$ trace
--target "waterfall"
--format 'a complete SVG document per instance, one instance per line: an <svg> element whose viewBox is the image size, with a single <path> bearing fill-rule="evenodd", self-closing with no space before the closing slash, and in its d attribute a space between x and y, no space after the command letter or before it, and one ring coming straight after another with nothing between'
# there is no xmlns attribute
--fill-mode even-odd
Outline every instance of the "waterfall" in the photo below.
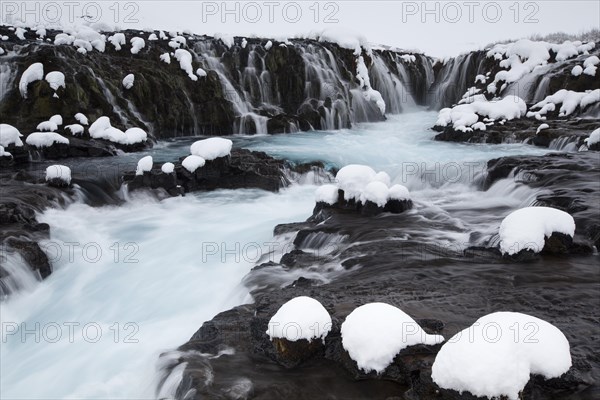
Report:
<svg viewBox="0 0 600 400"><path fill-rule="evenodd" d="M444 63L437 75L436 83L432 88L428 102L431 106L437 109L449 106L458 102L462 97L469 87L473 86L476 75L485 73L482 67L486 57L485 52L472 52L470 53L461 55Z"/></svg>

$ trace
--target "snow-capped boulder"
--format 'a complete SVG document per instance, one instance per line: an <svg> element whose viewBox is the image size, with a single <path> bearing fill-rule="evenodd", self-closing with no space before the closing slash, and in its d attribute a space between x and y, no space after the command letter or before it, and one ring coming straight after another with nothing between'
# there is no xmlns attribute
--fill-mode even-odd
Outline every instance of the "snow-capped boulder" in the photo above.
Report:
<svg viewBox="0 0 600 400"><path fill-rule="evenodd" d="M110 127L111 127L110 119L109 118L105 116L100 116L89 128L89 132L91 137L96 139L101 138L102 138L103 132L105 130Z"/></svg>
<svg viewBox="0 0 600 400"><path fill-rule="evenodd" d="M583 73L583 69L582 66L578 65L576 65L576 66L572 68L571 73L574 76L579 76Z"/></svg>
<svg viewBox="0 0 600 400"><path fill-rule="evenodd" d="M196 71L196 75L198 75L200 77L205 77L207 76L207 72L203 69L202 68L198 68Z"/></svg>
<svg viewBox="0 0 600 400"><path fill-rule="evenodd" d="M132 54L138 54L142 48L143 49L145 46L145 40L139 37L133 37L130 41L132 46L130 50Z"/></svg>
<svg viewBox="0 0 600 400"><path fill-rule="evenodd" d="M134 74L129 74L127 75L126 75L122 82L123 87L126 89L130 89L133 87L135 78Z"/></svg>
<svg viewBox="0 0 600 400"><path fill-rule="evenodd" d="M323 203L332 206L338 202L339 196L339 188L335 185L327 184L321 186L316 190L315 195L315 199L317 203Z"/></svg>
<svg viewBox="0 0 600 400"><path fill-rule="evenodd" d="M170 64L171 62L170 54L169 53L165 53L161 55L160 56L160 60L167 64Z"/></svg>
<svg viewBox="0 0 600 400"><path fill-rule="evenodd" d="M126 38L124 34L122 33L116 33L113 35L108 37L108 41L113 45L116 51L119 51L126 43Z"/></svg>
<svg viewBox="0 0 600 400"><path fill-rule="evenodd" d="M527 116L544 116L548 112L554 111L557 105L561 104L559 111L559 117L565 117L571 115L578 109L582 111L588 106L597 102L600 102L600 89L584 92L578 92L562 89L551 95L548 96L544 99L531 107L532 110L540 109Z"/></svg>
<svg viewBox="0 0 600 400"><path fill-rule="evenodd" d="M58 130L58 126L56 122L52 121L48 120L50 121L45 121L38 124L36 128L37 130L41 131L45 131L54 132Z"/></svg>
<svg viewBox="0 0 600 400"><path fill-rule="evenodd" d="M38 62L31 65L26 69L21 77L19 84L19 90L23 98L27 98L27 92L29 84L36 81L44 79L44 69L43 64Z"/></svg>
<svg viewBox="0 0 600 400"><path fill-rule="evenodd" d="M46 174L45 179L47 183L51 186L58 187L68 187L71 182L71 170L69 167L62 165L52 165L46 168Z"/></svg>
<svg viewBox="0 0 600 400"><path fill-rule="evenodd" d="M89 122L87 117L82 113L78 113L73 117L82 125L89 125Z"/></svg>
<svg viewBox="0 0 600 400"><path fill-rule="evenodd" d="M266 333L273 343L277 353L278 361L288 367L294 366L307 359L324 344L325 338L331 329L332 323L330 315L320 302L310 297L302 296L291 299L282 305L279 309L270 319Z"/></svg>
<svg viewBox="0 0 600 400"><path fill-rule="evenodd" d="M55 132L35 132L28 135L26 139L26 143L31 146L39 148L44 148L49 147L55 144L60 144L69 145L69 140Z"/></svg>
<svg viewBox="0 0 600 400"><path fill-rule="evenodd" d="M152 170L153 164L153 160L152 156L146 156L139 160L137 165L136 174L137 175L142 175L146 172L150 172Z"/></svg>
<svg viewBox="0 0 600 400"><path fill-rule="evenodd" d="M61 115L57 114L50 117L49 121L57 125L57 126L61 126L63 123L63 119Z"/></svg>
<svg viewBox="0 0 600 400"><path fill-rule="evenodd" d="M589 150L595 150L600 151L600 128L598 128L591 133L589 137L584 140L585 144Z"/></svg>
<svg viewBox="0 0 600 400"><path fill-rule="evenodd" d="M65 129L70 131L70 133L74 136L81 136L84 132L84 128L82 125L78 124L71 124L65 126Z"/></svg>
<svg viewBox="0 0 600 400"><path fill-rule="evenodd" d="M58 71L52 71L47 74L46 75L45 79L49 84L51 88L55 91L57 91L60 87L65 88L65 76L62 72Z"/></svg>
<svg viewBox="0 0 600 400"><path fill-rule="evenodd" d="M140 128L134 127L135 128L130 128L125 131L125 142L122 144L131 145L142 143L147 141L147 134L144 130Z"/></svg>
<svg viewBox="0 0 600 400"><path fill-rule="evenodd" d="M197 81L198 77L194 73L192 65L192 60L193 60L192 56L190 52L184 49L177 49L174 54L175 58L179 61L181 70L184 70L193 81Z"/></svg>
<svg viewBox="0 0 600 400"><path fill-rule="evenodd" d="M466 391L476 396L492 398L500 398L504 396L512 400L517 400L521 392L529 380L531 374L540 375L547 379L559 377L570 369L571 365L570 345L563 333L553 325L541 319L524 314L511 312L497 312L485 316L479 319L470 327L458 333L441 347L432 366L432 380L442 388L455 390L462 393Z"/></svg>
<svg viewBox="0 0 600 400"><path fill-rule="evenodd" d="M19 131L19 130L11 125L7 124L0 124L0 144L5 148L10 146L21 147L23 146L23 141L20 139L23 135Z"/></svg>
<svg viewBox="0 0 600 400"><path fill-rule="evenodd" d="M187 157L182 161L182 165L188 172L193 173L199 168L204 166L206 162L205 159L199 156L195 155L191 155Z"/></svg>
<svg viewBox="0 0 600 400"><path fill-rule="evenodd" d="M164 163L161 167L161 171L166 174L170 174L174 172L175 166L173 163L167 162L168 163Z"/></svg>
<svg viewBox="0 0 600 400"><path fill-rule="evenodd" d="M230 155L233 144L232 140L216 137L197 141L190 146L190 154L198 156L208 161L215 160L216 158L227 157Z"/></svg>
<svg viewBox="0 0 600 400"><path fill-rule="evenodd" d="M546 252L566 252L572 243L575 230L575 223L573 217L565 212L554 208L544 207L527 207L515 211L508 215L502 222L499 229L500 247L502 254L512 256L527 251L535 253Z"/></svg>
<svg viewBox="0 0 600 400"><path fill-rule="evenodd" d="M343 347L357 364L358 368L366 372L374 371L380 374L391 364L398 353L407 347L419 344L434 345L444 342L443 336L427 334L415 320L398 308L385 303L369 303L357 308L348 315L341 327L342 343Z"/></svg>

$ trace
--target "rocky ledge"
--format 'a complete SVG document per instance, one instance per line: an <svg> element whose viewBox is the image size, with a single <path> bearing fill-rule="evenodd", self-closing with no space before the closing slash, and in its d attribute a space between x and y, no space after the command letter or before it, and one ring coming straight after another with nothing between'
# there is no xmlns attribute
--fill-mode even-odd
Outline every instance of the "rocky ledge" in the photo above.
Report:
<svg viewBox="0 0 600 400"><path fill-rule="evenodd" d="M176 369L183 376L175 398L360 398L469 399L473 396L439 388L431 380L431 367L440 346L419 345L402 350L382 374L366 373L359 369L341 344L340 327L346 316L356 307L371 302L384 302L398 307L415 318L427 333L444 335L446 339L470 325L482 315L501 310L510 310L532 314L551 321L565 333L571 345L573 364L569 372L559 378L548 380L533 376L521 394L526 399L592 399L599 393L600 361L594 354L590 338L597 334L598 319L590 305L596 300L600 285L597 278L597 255L572 252L569 256L546 253L524 260L504 258L496 251L463 250L441 245L425 233L422 224L440 226L443 222L415 210L366 218L358 213L317 207L313 216L306 222L277 226L275 236L290 238L294 246L279 260L275 258L254 268L244 280L256 302L221 313L206 323L179 350L163 355L165 379ZM538 157L511 157L490 161L488 175L482 185L484 191L500 179L513 177L524 185L548 189L540 191L537 200L540 204L561 208L572 214L577 224L576 242L598 245L598 204L600 173L598 154L589 152ZM292 349L270 341L267 333L269 321L282 304L295 297L305 295L320 301L332 317L332 328L324 343L312 348L304 343Z"/></svg>

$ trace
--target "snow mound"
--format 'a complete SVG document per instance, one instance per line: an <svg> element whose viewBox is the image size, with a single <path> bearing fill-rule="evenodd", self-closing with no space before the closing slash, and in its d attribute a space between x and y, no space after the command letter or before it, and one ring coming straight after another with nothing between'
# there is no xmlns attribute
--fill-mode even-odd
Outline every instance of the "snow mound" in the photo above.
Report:
<svg viewBox="0 0 600 400"><path fill-rule="evenodd" d="M419 344L433 345L443 342L444 338L439 335L429 335L408 315L398 308L385 303L370 303L357 308L348 315L341 327L342 345L353 360L357 362L358 367L366 372L375 371L380 374L390 365L397 354L405 348Z"/></svg>
<svg viewBox="0 0 600 400"><path fill-rule="evenodd" d="M575 223L573 217L567 213L557 209L546 207L527 207L515 211L508 215L502 222L499 230L500 242L500 249L503 254L513 255L523 250L530 250L538 254L544 247L546 237L550 237L554 232L561 233L573 237L575 230Z"/></svg>
<svg viewBox="0 0 600 400"><path fill-rule="evenodd" d="M273 45L272 41L270 39L265 45L265 50L267 50L267 51L271 49Z"/></svg>
<svg viewBox="0 0 600 400"><path fill-rule="evenodd" d="M389 188L389 194L388 196L390 200L396 200L405 201L410 199L411 198L409 190L404 186L399 184L397 184Z"/></svg>
<svg viewBox="0 0 600 400"><path fill-rule="evenodd" d="M23 141L19 138L23 136L19 131L19 130L11 125L7 124L0 124L0 146L7 147L14 144L17 148L23 146Z"/></svg>
<svg viewBox="0 0 600 400"><path fill-rule="evenodd" d="M31 146L42 148L51 146L56 143L57 144L69 144L69 140L58 134L54 132L34 132L29 135L26 139L26 143Z"/></svg>
<svg viewBox="0 0 600 400"><path fill-rule="evenodd" d="M205 160L205 159L199 156L195 155L190 155L183 160L182 165L183 167L191 173L193 173L199 168L204 166L206 161Z"/></svg>
<svg viewBox="0 0 600 400"><path fill-rule="evenodd" d="M278 338L294 342L303 339L310 341L317 339L325 340L325 338L331 329L332 322L329 314L319 301L307 296L300 296L290 300L281 306L269 321L267 333L271 340Z"/></svg>
<svg viewBox="0 0 600 400"><path fill-rule="evenodd" d="M103 131L108 128L111 127L110 119L109 118L105 116L100 116L89 128L89 132L91 137L94 138L101 138L102 134Z"/></svg>
<svg viewBox="0 0 600 400"><path fill-rule="evenodd" d="M192 60L193 60L192 56L190 52L184 49L177 49L174 54L175 58L179 61L181 70L184 70L193 81L196 81L198 78L194 73L192 65Z"/></svg>
<svg viewBox="0 0 600 400"><path fill-rule="evenodd" d="M571 74L574 76L580 76L583 72L583 68L579 65L577 65L571 70Z"/></svg>
<svg viewBox="0 0 600 400"><path fill-rule="evenodd" d="M207 139L198 141L197 141L191 145L190 150L191 154L201 157L205 160L213 160L217 158L229 156L232 148L233 143L231 140L217 137Z"/></svg>
<svg viewBox="0 0 600 400"><path fill-rule="evenodd" d="M161 171L166 174L169 174L174 172L175 167L173 163L167 162L168 163L164 163L161 167Z"/></svg>
<svg viewBox="0 0 600 400"><path fill-rule="evenodd" d="M541 109L532 115L544 115L549 111L553 111L557 105L562 104L562 105L559 111L559 116L563 117L571 115L578 107L582 110L589 105L600 101L600 89L584 92L578 92L562 89L551 95L547 96L545 99L532 106L531 109ZM545 107L551 105L550 107Z"/></svg>
<svg viewBox="0 0 600 400"><path fill-rule="evenodd" d="M79 136L83 134L84 132L84 128L82 125L78 124L72 124L70 125L66 125L65 128L69 130L73 136Z"/></svg>
<svg viewBox="0 0 600 400"><path fill-rule="evenodd" d="M146 172L150 172L152 170L153 164L153 160L152 156L146 156L142 158L138 161L138 162L136 170L136 175L142 175Z"/></svg>
<svg viewBox="0 0 600 400"><path fill-rule="evenodd" d="M85 125L89 125L88 119L85 115L81 113L77 113L74 117L80 124Z"/></svg>
<svg viewBox="0 0 600 400"><path fill-rule="evenodd" d="M536 131L536 135L540 133L542 130L549 129L549 125L544 123L545 124L542 124L538 127Z"/></svg>
<svg viewBox="0 0 600 400"><path fill-rule="evenodd" d="M47 73L45 79L49 84L52 89L56 91L57 89L61 87L65 88L65 76L62 72L58 71L54 71Z"/></svg>
<svg viewBox="0 0 600 400"><path fill-rule="evenodd" d="M171 62L170 54L169 53L165 53L161 55L160 56L160 60L166 63L166 64L170 64Z"/></svg>
<svg viewBox="0 0 600 400"><path fill-rule="evenodd" d="M58 126L56 122L49 120L50 121L45 121L38 124L36 128L37 130L42 131L48 131L53 132L58 130Z"/></svg>
<svg viewBox="0 0 600 400"><path fill-rule="evenodd" d="M71 170L69 167L62 165L52 165L46 168L46 174L45 178L46 182L56 179L60 180L66 183L66 184L70 184L71 180Z"/></svg>
<svg viewBox="0 0 600 400"><path fill-rule="evenodd" d="M89 128L90 137L96 139L104 139L118 144L129 145L145 142L147 139L147 133L143 130L139 128L131 128L124 132L122 130L112 127L109 117L103 116L97 119Z"/></svg>
<svg viewBox="0 0 600 400"><path fill-rule="evenodd" d="M27 99L27 93L28 85L33 82L44 79L44 69L43 64L38 62L31 65L26 69L21 77L19 84L19 89L22 97Z"/></svg>
<svg viewBox="0 0 600 400"><path fill-rule="evenodd" d="M142 48L143 49L145 46L145 40L139 37L133 37L130 41L132 46L131 50L130 50L132 54L138 54Z"/></svg>
<svg viewBox="0 0 600 400"><path fill-rule="evenodd" d="M198 68L196 71L196 75L198 75L200 77L205 77L207 76L207 72L203 69L202 68Z"/></svg>
<svg viewBox="0 0 600 400"><path fill-rule="evenodd" d="M129 74L123 79L122 84L125 89L130 89L133 87L135 78L134 74Z"/></svg>
<svg viewBox="0 0 600 400"><path fill-rule="evenodd" d="M61 115L57 114L55 115L54 115L48 120L53 123L54 123L58 126L60 126L63 124L63 120Z"/></svg>
<svg viewBox="0 0 600 400"><path fill-rule="evenodd" d="M315 193L315 199L317 203L322 202L327 204L332 205L338 202L339 194L339 189L337 186L328 184L319 187Z"/></svg>
<svg viewBox="0 0 600 400"><path fill-rule="evenodd" d="M376 176L376 172L370 167L362 165L348 165L339 170L336 176L336 180L340 189L344 190L344 199L349 200L354 199L359 200L364 190L369 183L374 180Z"/></svg>
<svg viewBox="0 0 600 400"><path fill-rule="evenodd" d="M122 47L126 44L126 38L124 34L122 33L116 33L113 35L108 37L108 41L113 45L116 51L120 51Z"/></svg>
<svg viewBox="0 0 600 400"><path fill-rule="evenodd" d="M233 35L219 32L214 34L214 39L219 40L221 40L223 43L227 48L231 48L234 44L234 39Z"/></svg>
<svg viewBox="0 0 600 400"><path fill-rule="evenodd" d="M401 185L395 185L390 188L391 180L388 174L384 172L377 173L370 167L362 165L349 165L340 169L336 175L337 189L343 190L345 200L353 200L362 202L364 204L368 201L375 203L380 207L385 207L388 201L393 200L410 200L410 195L408 189ZM323 189L319 188L317 191L317 197L323 199L323 201L331 205L337 202L337 193L335 194L336 198L334 202L324 201L333 199L332 188Z"/></svg>
<svg viewBox="0 0 600 400"><path fill-rule="evenodd" d="M130 128L125 131L126 139L124 144L130 144L128 145L140 143L147 141L147 134L143 129L135 127L131 128Z"/></svg>
<svg viewBox="0 0 600 400"><path fill-rule="evenodd" d="M517 96L509 95L499 100L489 101L483 99L477 98L471 103L467 104L461 104L451 108L445 108L440 110L436 124L438 126L445 126L452 124L453 128L458 131L468 131L476 128L475 124L479 123L479 117L486 117L490 120L494 121L499 119L510 120L527 115L527 106L525 102Z"/></svg>
<svg viewBox="0 0 600 400"><path fill-rule="evenodd" d="M600 142L600 128L598 128L591 133L589 137L584 140L585 144L589 147L595 144Z"/></svg>
<svg viewBox="0 0 600 400"><path fill-rule="evenodd" d="M547 379L559 377L572 367L569 342L561 331L550 323L535 317L515 312L497 312L485 316L479 319L470 327L458 333L441 348L432 367L432 380L442 388L456 390L460 392L467 391L477 396L486 396L490 398L498 398L505 396L512 400L517 400L521 391L529 380L531 374L541 375Z"/></svg>
<svg viewBox="0 0 600 400"><path fill-rule="evenodd" d="M389 187L385 183L378 181L374 180L367 185L361 195L361 202L366 204L366 201L370 201L376 204L380 207L384 207L387 203L389 195Z"/></svg>

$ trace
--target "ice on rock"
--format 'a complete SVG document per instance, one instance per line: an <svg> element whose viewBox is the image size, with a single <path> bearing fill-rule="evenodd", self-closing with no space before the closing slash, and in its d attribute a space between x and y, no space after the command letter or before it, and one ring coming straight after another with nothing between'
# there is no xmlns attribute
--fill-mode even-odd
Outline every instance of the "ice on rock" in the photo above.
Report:
<svg viewBox="0 0 600 400"><path fill-rule="evenodd" d="M120 51L122 48L126 43L126 38L124 34L122 33L116 33L113 35L108 37L108 41L113 45L116 51Z"/></svg>
<svg viewBox="0 0 600 400"><path fill-rule="evenodd" d="M338 202L339 196L339 189L337 186L329 184L320 186L315 193L315 199L318 204L320 202L332 205Z"/></svg>
<svg viewBox="0 0 600 400"><path fill-rule="evenodd" d="M135 78L134 74L129 74L123 79L122 84L125 89L130 89L133 87Z"/></svg>
<svg viewBox="0 0 600 400"><path fill-rule="evenodd" d="M443 336L427 334L415 320L398 308L385 303L369 303L357 308L348 315L341 327L342 345L361 370L367 372L374 371L381 374L392 362L396 355L402 350L410 346L419 344L434 345L444 341Z"/></svg>
<svg viewBox="0 0 600 400"><path fill-rule="evenodd" d="M84 128L82 125L78 124L72 124L70 125L66 125L65 128L69 130L73 136L81 136L84 132Z"/></svg>
<svg viewBox="0 0 600 400"><path fill-rule="evenodd" d="M190 153L197 156L201 157L205 160L213 160L220 157L224 157L229 156L232 148L233 143L231 140L217 137L197 141L191 145L190 149Z"/></svg>
<svg viewBox="0 0 600 400"><path fill-rule="evenodd" d="M304 339L304 340L311 341L320 339L324 341L332 326L332 321L330 315L320 302L310 297L304 296L300 296L290 300L281 306L269 321L267 333L272 341L274 338L283 339L293 342Z"/></svg>
<svg viewBox="0 0 600 400"><path fill-rule="evenodd" d="M591 133L589 137L584 140L585 144L589 147L600 142L600 128L598 128Z"/></svg>
<svg viewBox="0 0 600 400"><path fill-rule="evenodd" d="M136 175L142 175L146 172L150 172L152 170L153 164L153 160L152 156L146 156L142 158L138 161L138 162L136 170Z"/></svg>
<svg viewBox="0 0 600 400"><path fill-rule="evenodd" d="M56 143L57 144L69 144L69 140L58 134L54 132L35 132L30 134L26 139L26 142L28 145L40 148L49 147Z"/></svg>
<svg viewBox="0 0 600 400"><path fill-rule="evenodd" d="M88 119L85 115L81 113L77 113L74 117L80 124L85 125L89 125Z"/></svg>
<svg viewBox="0 0 600 400"><path fill-rule="evenodd" d="M167 162L168 163L164 163L161 167L161 171L166 174L170 174L174 172L175 166L173 163Z"/></svg>
<svg viewBox="0 0 600 400"><path fill-rule="evenodd" d="M495 398L507 397L511 400L517 400L521 392L529 380L531 374L540 375L547 379L556 378L568 371L572 364L569 343L564 334L553 325L541 319L521 313L509 312L496 312L480 318L470 327L458 333L441 347L432 366L432 379L440 387L461 392L467 391L476 396Z"/></svg>
<svg viewBox="0 0 600 400"><path fill-rule="evenodd" d="M199 156L195 155L190 155L183 160L182 165L183 167L191 173L193 173L199 168L204 166L206 161L205 160L205 159Z"/></svg>
<svg viewBox="0 0 600 400"><path fill-rule="evenodd" d="M47 73L45 79L49 84L52 89L56 91L57 90L61 87L65 88L65 76L62 72L58 71L54 71Z"/></svg>
<svg viewBox="0 0 600 400"><path fill-rule="evenodd" d="M46 174L45 178L46 182L53 180L59 180L67 184L71 184L71 170L69 167L62 165L52 165L46 168Z"/></svg>
<svg viewBox="0 0 600 400"><path fill-rule="evenodd" d="M43 64L38 62L31 65L26 69L21 77L19 84L19 89L22 97L27 99L27 92L29 84L35 81L42 80L44 77L44 69Z"/></svg>
<svg viewBox="0 0 600 400"><path fill-rule="evenodd" d="M50 120L49 121L45 121L40 123L37 125L36 129L40 131L46 131L53 132L58 130L58 125L54 122Z"/></svg>
<svg viewBox="0 0 600 400"><path fill-rule="evenodd" d="M500 249L503 254L513 255L518 253L523 250L530 250L538 254L543 250L545 243L545 238L550 236L554 233L561 233L573 237L575 230L575 223L573 217L569 214L565 212L554 208L544 207L527 207L515 211L508 215L502 222L499 229L500 245Z"/></svg>
<svg viewBox="0 0 600 400"><path fill-rule="evenodd" d="M179 61L181 70L184 70L193 81L197 81L198 77L194 73L192 65L192 60L193 60L192 56L190 52L184 49L176 49L174 57Z"/></svg>
<svg viewBox="0 0 600 400"><path fill-rule="evenodd" d="M133 37L130 41L132 46L131 50L130 50L132 54L138 54L142 48L143 49L145 46L145 40L139 37Z"/></svg>
<svg viewBox="0 0 600 400"><path fill-rule="evenodd" d="M19 131L19 130L11 125L7 124L0 124L0 146L7 147L14 144L17 148L23 146L23 142L20 138L23 136Z"/></svg>

